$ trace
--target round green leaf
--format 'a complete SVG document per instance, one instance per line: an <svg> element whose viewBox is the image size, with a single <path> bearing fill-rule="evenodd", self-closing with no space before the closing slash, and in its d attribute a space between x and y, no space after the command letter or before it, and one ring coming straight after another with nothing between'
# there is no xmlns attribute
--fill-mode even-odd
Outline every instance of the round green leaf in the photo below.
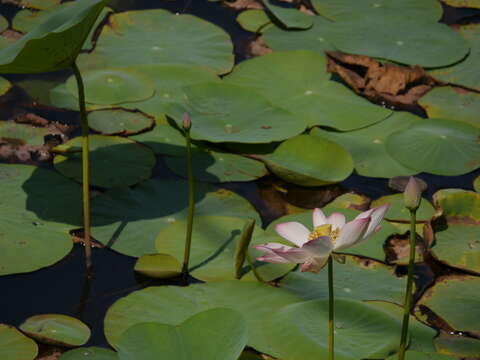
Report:
<svg viewBox="0 0 480 360"><path fill-rule="evenodd" d="M271 21L267 14L266 14L264 10L256 9L248 9L241 12L237 17L237 21L243 29L252 32L260 32L262 27L263 27L270 23Z"/></svg>
<svg viewBox="0 0 480 360"><path fill-rule="evenodd" d="M474 24L470 25L464 25L459 28L459 34L470 44L470 52L466 59L452 66L435 70L431 72L431 75L443 82L461 85L465 87L471 88L476 90L480 90L480 74L477 70L477 65L480 60L480 24Z"/></svg>
<svg viewBox="0 0 480 360"><path fill-rule="evenodd" d="M67 351L61 355L60 360L118 360L117 353L111 350L97 347L85 347L83 348L79 348Z"/></svg>
<svg viewBox="0 0 480 360"><path fill-rule="evenodd" d="M6 121L2 121L0 124L0 138L6 141L13 141L17 144L44 145L44 136L52 132L47 128L39 128L24 124L20 124L15 122Z"/></svg>
<svg viewBox="0 0 480 360"><path fill-rule="evenodd" d="M392 221L405 221L410 222L410 214L409 209L405 208L404 201L404 194L394 194L381 197L377 199L371 203L371 208L380 206L386 204L390 205L388 210L386 214L385 213L385 218ZM417 211L416 216L417 221L426 221L430 219L434 214L435 210L432 205L428 200L423 198Z"/></svg>
<svg viewBox="0 0 480 360"><path fill-rule="evenodd" d="M81 74L85 85L85 101L92 104L109 105L121 104L127 102L135 102L147 99L153 95L155 90L155 84L145 75L131 69L104 69L98 70L85 71ZM78 98L77 82L73 75L67 81L66 86L67 90L74 96Z"/></svg>
<svg viewBox="0 0 480 360"><path fill-rule="evenodd" d="M264 143L282 140L298 134L304 131L306 127L306 123L292 114L270 103L267 99L248 88L226 84L204 83L184 88L186 102L184 104L172 105L167 111L168 115L179 121L185 112L189 113L192 119L191 138L197 140L205 140L213 142Z"/></svg>
<svg viewBox="0 0 480 360"><path fill-rule="evenodd" d="M207 67L219 74L229 72L233 64L233 52L231 40L227 33L218 27L197 17L183 14L177 15L160 9L129 11L115 14L110 17L109 22L102 30L93 52L79 56L79 63L81 68L90 68L119 67L148 64L178 64L199 65Z"/></svg>
<svg viewBox="0 0 480 360"><path fill-rule="evenodd" d="M333 142L309 135L301 135L291 138L284 142L269 156L263 158L268 168L277 176L288 182L303 186L318 186L342 181L350 175L353 170L353 161L351 155L341 146Z"/></svg>
<svg viewBox="0 0 480 360"><path fill-rule="evenodd" d="M15 328L5 324L0 324L0 357L4 359L15 360L33 360L38 355L38 346L34 341L24 335Z"/></svg>
<svg viewBox="0 0 480 360"><path fill-rule="evenodd" d="M334 264L334 291L337 297L348 298L358 300L380 300L403 304L404 293L406 282L406 278L399 278L395 276L393 268L380 263L369 260L360 260L353 257L347 257L345 264ZM280 281L280 286L291 291L301 297L307 300L314 299L328 299L328 286L327 271L322 271L318 274L296 271L290 273Z"/></svg>
<svg viewBox="0 0 480 360"><path fill-rule="evenodd" d="M137 183L150 177L152 169L155 163L155 157L152 151L148 148L140 145L129 139L118 137L97 135L89 136L90 142L90 167L91 175L90 180L92 185L109 188L110 187L129 186ZM54 161L55 168L62 174L75 180L81 182L82 176L82 166L81 151L82 137L77 137L56 148L62 151L62 155L55 156Z"/></svg>
<svg viewBox="0 0 480 360"><path fill-rule="evenodd" d="M89 0L87 1L77 1L71 6L65 7L49 16L45 21L35 27L27 34L11 45L0 50L0 73L36 73L53 71L71 67L91 29L105 5L106 0Z"/></svg>
<svg viewBox="0 0 480 360"><path fill-rule="evenodd" d="M275 6L270 0L263 0L262 2L269 13L279 22L287 29L306 29L312 26L313 21L312 19L313 17L307 14L302 12L295 8L287 8L279 6Z"/></svg>
<svg viewBox="0 0 480 360"><path fill-rule="evenodd" d="M459 358L440 354L436 353L430 353L408 350L405 353L405 360L456 360ZM387 358L386 360L397 360L398 358L398 353Z"/></svg>
<svg viewBox="0 0 480 360"><path fill-rule="evenodd" d="M213 360L237 360L247 341L247 328L246 323L240 313L230 309L217 308L201 312L191 317L179 325L175 326L151 322L137 324L129 328L121 337L119 341L118 355L120 360L144 360L167 359L190 360L195 358Z"/></svg>
<svg viewBox="0 0 480 360"><path fill-rule="evenodd" d="M480 336L480 327L477 319L480 318L480 278L471 276L451 276L438 279L433 287L429 288L423 295L417 304L416 313L418 317L426 322L432 311L446 322L452 328L459 331L468 331L477 336ZM425 306L429 311L422 311Z"/></svg>
<svg viewBox="0 0 480 360"><path fill-rule="evenodd" d="M441 209L443 214L449 222L472 224L480 224L480 194L472 191L466 191L462 189L443 189L436 192L433 196L434 203L436 207Z"/></svg>
<svg viewBox="0 0 480 360"><path fill-rule="evenodd" d="M44 10L49 8L54 7L59 4L61 0L19 0L19 5L23 8L28 8L40 10Z"/></svg>
<svg viewBox="0 0 480 360"><path fill-rule="evenodd" d="M362 358L382 358L398 348L400 334L397 321L386 313L375 309L374 307L358 301L343 299L336 299L335 304L335 358L339 360L354 360ZM265 330L271 337L273 352L272 356L293 360L301 360L315 358L322 359L327 358L329 350L328 341L328 300L314 300L288 305L268 317L263 326Z"/></svg>
<svg viewBox="0 0 480 360"><path fill-rule="evenodd" d="M5 94L11 89L12 85L8 80L2 77L0 77L0 96L4 95Z"/></svg>
<svg viewBox="0 0 480 360"><path fill-rule="evenodd" d="M128 137L151 148L154 153L157 154L184 157L186 156L186 140L183 134L177 129L167 124L165 120L155 120L155 127L149 131L136 135Z"/></svg>
<svg viewBox="0 0 480 360"><path fill-rule="evenodd" d="M407 112L395 112L393 115L375 124L355 131L347 132L338 132L328 131L317 128L313 129L310 134L339 144L349 151L353 158L355 169L358 174L363 176L389 178L397 176L408 175L412 175L418 172L402 165L389 155L386 149L385 143L387 138L391 133L408 128L411 125L422 119Z"/></svg>
<svg viewBox="0 0 480 360"><path fill-rule="evenodd" d="M441 332L439 336L435 340L435 345L437 349L440 353L454 356L456 360L458 357L467 358L480 357L480 340L463 336L446 334Z"/></svg>
<svg viewBox="0 0 480 360"><path fill-rule="evenodd" d="M478 0L442 0L442 2L448 5L453 7L468 8L475 8L479 9L480 7L480 1Z"/></svg>
<svg viewBox="0 0 480 360"><path fill-rule="evenodd" d="M239 155L225 152L219 152L204 148L197 148L192 151L192 161L194 178L199 181L209 182L213 183L235 181L251 181L266 175L267 171L263 163L259 161ZM187 178L186 161L184 157L167 157L165 160L168 167L175 173Z"/></svg>
<svg viewBox="0 0 480 360"><path fill-rule="evenodd" d="M31 166L1 164L0 169L0 183L3 193L0 203L0 209L3 215L0 219L0 226L3 235L0 239L0 275L19 273L33 271L52 264L58 261L70 252L73 244L67 231L81 224L81 189L79 185L52 171Z"/></svg>
<svg viewBox="0 0 480 360"><path fill-rule="evenodd" d="M120 109L109 109L105 110L101 110L88 113L88 121L89 127L98 132L105 134L124 134L128 135L142 131L153 125L153 120L140 112L133 112Z"/></svg>
<svg viewBox="0 0 480 360"><path fill-rule="evenodd" d="M474 181L473 183L473 187L476 192L480 192L480 176L477 176Z"/></svg>
<svg viewBox="0 0 480 360"><path fill-rule="evenodd" d="M159 232L170 224L186 218L188 205L188 185L186 181L180 180L153 180L144 181L133 189L127 188L113 189L92 199L91 209L92 217L92 235L98 240L116 251L126 255L136 257L157 252L155 248L155 240ZM196 197L195 216L221 214L225 216L255 218L260 225L261 221L257 212L247 200L228 190L214 188L213 186L201 183L195 183Z"/></svg>
<svg viewBox="0 0 480 360"><path fill-rule="evenodd" d="M240 235L246 219L241 218L222 216L196 216L194 223L190 259L190 272L192 276L204 281L215 281L235 279L235 250L240 239ZM156 248L158 252L172 255L179 261L183 260L185 244L185 235L187 227L187 220L182 220L173 223L159 232L156 241ZM279 277L292 269L295 264L277 264L261 263L256 265L258 271L265 281L269 281ZM258 238L263 232L261 228L255 227L253 238L249 251L252 258L261 254L252 247L263 242L263 238ZM249 267L246 264L245 275L240 279L250 281L258 281Z"/></svg>
<svg viewBox="0 0 480 360"><path fill-rule="evenodd" d="M134 292L119 300L108 310L105 320L105 333L108 340L114 347L118 347L120 335L130 327L136 324L146 322L156 322L173 325L178 325L194 314L206 310L219 307L229 308L240 312L247 322L249 340L247 344L260 351L268 353L271 349L268 343L265 332L261 327L262 322L268 314L275 313L283 306L301 301L298 297L285 290L273 287L257 282L232 281L228 281L194 284L187 287L170 286L152 287Z"/></svg>
<svg viewBox="0 0 480 360"><path fill-rule="evenodd" d="M330 79L330 74L326 72L326 63L324 55L309 51L293 51L291 52L277 52L245 61L235 67L234 72L225 78L227 83L252 88L269 100L272 104L285 109L296 115L297 119L306 121L309 126L321 125L335 128L345 131L361 128L370 125L383 119L392 112L380 106L374 105L363 98L356 95L349 89L343 85ZM299 67L309 71L296 71Z"/></svg>
<svg viewBox="0 0 480 360"><path fill-rule="evenodd" d="M451 176L464 174L477 168L480 164L480 148L478 141L480 130L468 124L456 121L440 119L426 119L412 125L407 129L394 132L387 138L386 147L389 154L403 165L421 172L427 172L438 175L447 175Z"/></svg>
<svg viewBox="0 0 480 360"><path fill-rule="evenodd" d="M30 317L23 322L19 328L30 336L44 343L62 346L80 346L86 343L90 337L90 328L81 321L75 318L69 316L58 314L44 314Z"/></svg>
<svg viewBox="0 0 480 360"><path fill-rule="evenodd" d="M453 120L465 122L477 127L480 127L480 121L477 114L480 112L480 94L472 92L467 92L458 88L448 87L436 87L420 98L418 102L426 111L430 118L434 118L438 117Z"/></svg>
<svg viewBox="0 0 480 360"><path fill-rule="evenodd" d="M4 17L0 15L0 33L4 31L8 28L9 24L8 20Z"/></svg>
<svg viewBox="0 0 480 360"><path fill-rule="evenodd" d="M182 266L180 262L174 257L170 255L166 254L148 254L140 257L137 261L134 268L135 271L147 276L155 278L162 278L160 279L176 277L180 275L182 270Z"/></svg>

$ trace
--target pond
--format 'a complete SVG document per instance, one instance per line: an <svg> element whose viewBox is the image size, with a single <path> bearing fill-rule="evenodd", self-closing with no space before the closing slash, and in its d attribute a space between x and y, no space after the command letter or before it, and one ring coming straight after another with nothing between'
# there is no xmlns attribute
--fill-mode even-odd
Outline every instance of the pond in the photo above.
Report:
<svg viewBox="0 0 480 360"><path fill-rule="evenodd" d="M360 231L367 241L334 251L341 254L328 257L334 268L336 359L397 359L409 258L411 219L402 194L410 175L425 186L416 216L417 251L407 359L480 359L480 240L480 151L479 94L480 4L475 1L379 1L322 0L300 1L112 0L97 19L76 61L85 83L90 138L90 179L93 274L86 277L82 205L82 132L76 80L68 66L45 67L49 60L74 50L69 41L34 51L29 59L38 74L28 74L2 51L60 10L68 13L69 2L11 0L0 4L0 182L3 193L0 247L0 344L9 344L1 335L3 323L18 328L41 344L38 359L148 359L171 351L155 343L172 335L185 343L181 359L190 359L189 350L211 359L222 359L222 350L233 359L260 359L267 355L284 360L326 358L329 352L328 265L318 273L306 271L305 261L270 261L261 244L276 242L290 246L292 236L281 232L279 224L296 222L309 229L309 240L327 237L334 245L343 225L365 211L389 204L389 210L378 219L383 229L368 235L368 227ZM196 195L189 286L178 276L189 222L185 137L191 138ZM44 322L24 324L26 319L43 314L62 314L81 320L90 330L70 318L55 320L67 337L52 345ZM315 207L344 217L341 226L311 218ZM245 240L247 218L255 220L239 265L239 241ZM165 253L168 264L151 266L148 255ZM104 353L96 348L60 354L78 345L116 350ZM237 342L217 341L209 348L203 345L229 333ZM27 356L1 351L12 360L34 359ZM187 113L191 120L191 129L181 128ZM68 328L76 342L68 343Z"/></svg>

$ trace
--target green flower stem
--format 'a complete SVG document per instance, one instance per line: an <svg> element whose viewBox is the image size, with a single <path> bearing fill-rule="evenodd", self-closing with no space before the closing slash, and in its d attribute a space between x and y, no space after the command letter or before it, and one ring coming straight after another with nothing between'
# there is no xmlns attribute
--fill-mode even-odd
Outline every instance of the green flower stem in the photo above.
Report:
<svg viewBox="0 0 480 360"><path fill-rule="evenodd" d="M182 275L184 283L187 284L188 282L188 273L190 253L192 236L193 226L194 211L195 199L195 192L193 172L192 163L192 153L191 146L190 129L185 129L186 147L187 176L188 178L188 209L187 226L185 246L184 253L184 258L182 270Z"/></svg>
<svg viewBox="0 0 480 360"><path fill-rule="evenodd" d="M410 210L411 225L410 230L410 249L409 258L408 273L408 277L405 295L404 306L404 313L402 325L402 329L400 345L399 354L398 360L404 360L407 342L409 321L411 307L412 301L412 294L413 276L415 260L416 240L416 210Z"/></svg>
<svg viewBox="0 0 480 360"><path fill-rule="evenodd" d="M71 65L74 72L77 84L80 113L82 136L82 165L83 205L83 214L84 236L85 253L87 273L90 273L92 268L92 251L91 242L90 219L90 203L89 180L89 129L86 111L84 86L81 74L75 62Z"/></svg>
<svg viewBox="0 0 480 360"><path fill-rule="evenodd" d="M333 257L330 255L328 259L328 276L329 298L329 355L328 360L334 360L334 299L333 276Z"/></svg>

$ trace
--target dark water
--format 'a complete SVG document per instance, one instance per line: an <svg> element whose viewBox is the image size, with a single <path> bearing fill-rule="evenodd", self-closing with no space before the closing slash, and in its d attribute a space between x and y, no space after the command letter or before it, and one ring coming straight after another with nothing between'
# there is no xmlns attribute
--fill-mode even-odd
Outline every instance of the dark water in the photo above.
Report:
<svg viewBox="0 0 480 360"><path fill-rule="evenodd" d="M88 345L108 346L103 333L103 319L108 308L118 299L136 290L153 284L152 280L137 277L132 270L136 259L119 254L107 249L94 249L95 276L91 281L87 281L85 275L83 249L82 245L75 245L71 253L54 266L26 274L14 275L0 277L0 322L17 326L29 316L45 313L62 313L80 318L92 328L92 336ZM218 25L228 32L234 41L236 60L238 62L246 58L243 45L255 36L241 29L235 20L238 13L217 3L204 0L155 1L151 0L113 0L110 5L117 11L137 9L163 8L173 12L193 14ZM388 186L386 179L366 178L354 174L340 184L343 191L354 191L375 198L392 193ZM429 198L436 191L442 188L460 188L471 190L474 178L480 174L480 169L469 174L455 177L447 177L424 174L418 175L430 185L425 195ZM261 214L266 225L275 217L269 207L269 203L264 200L258 183L231 183L225 185L250 200ZM443 21L449 23L460 23L466 17L476 20L480 18L480 12L469 9L452 10L447 7ZM154 171L154 177L174 177L160 159ZM2 4L0 8L0 13L10 19L17 9L10 5ZM432 275L427 268L420 266L418 270L424 284L430 283Z"/></svg>

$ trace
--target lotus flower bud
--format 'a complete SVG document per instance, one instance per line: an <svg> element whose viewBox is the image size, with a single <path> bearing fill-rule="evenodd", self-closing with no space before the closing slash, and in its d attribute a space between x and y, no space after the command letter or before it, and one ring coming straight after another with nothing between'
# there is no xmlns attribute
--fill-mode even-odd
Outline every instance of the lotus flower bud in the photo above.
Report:
<svg viewBox="0 0 480 360"><path fill-rule="evenodd" d="M191 127L191 119L189 114L185 112L182 117L182 125L184 129L184 130L189 131Z"/></svg>
<svg viewBox="0 0 480 360"><path fill-rule="evenodd" d="M411 211L417 210L420 204L421 200L421 196L422 190L419 184L414 177L410 177L404 192L404 199L405 207Z"/></svg>

